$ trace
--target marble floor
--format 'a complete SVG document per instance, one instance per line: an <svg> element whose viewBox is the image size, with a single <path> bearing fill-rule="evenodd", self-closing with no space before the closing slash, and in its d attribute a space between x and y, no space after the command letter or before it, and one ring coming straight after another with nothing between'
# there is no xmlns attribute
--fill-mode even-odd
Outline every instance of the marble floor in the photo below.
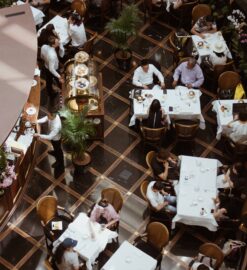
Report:
<svg viewBox="0 0 247 270"><path fill-rule="evenodd" d="M135 65L143 58L150 58L160 63L162 71L166 78L167 88L171 87L171 77L174 69L173 56L170 52L164 49L168 34L176 27L176 23L170 23L165 16L158 16L151 24L149 20L140 24L137 37L130 38L130 46L133 51L133 61L131 70L127 73L118 68L113 55L114 50L112 41L109 35L95 18L88 20L85 24L88 34L95 30L99 34L94 47L94 59L98 64L103 76L104 102L105 106L104 141L94 141L88 148L92 156L92 161L80 178L75 180L71 175L72 165L70 156L65 153L66 169L64 174L56 177L51 166L55 159L47 153L51 147L49 143L40 142L37 163L24 195L20 203L5 229L0 236L0 270L8 269L35 270L45 269L43 264L47 254L43 232L35 207L38 199L45 195L51 194L57 197L60 205L65 207L76 215L82 211L87 211L92 204L98 199L103 188L114 186L120 190L124 198L124 205L121 212L120 230L119 237L120 243L125 240L132 241L138 233L142 233L150 220L144 215L147 205L140 193L140 185L143 180L151 178L145 160L147 149L143 148L139 133L128 127L129 119L129 91L132 87L131 80ZM162 270L179 270L188 268L188 261L197 254L198 248L202 243L209 241L222 244L223 235L210 232L205 229L186 226L180 226L171 234L171 240L167 246L162 263ZM215 91L202 89L201 103L203 115L206 121L206 129L198 131L195 141L194 155L202 157L215 158L226 164L231 164L231 158L224 150L224 142L216 140L216 118L211 105L212 101L216 99ZM183 146L176 145L174 132L172 129L168 134L164 145L174 154L186 153L191 155L190 150ZM97 270L109 258L114 250L106 249L95 267ZM44 82L42 81L41 115L46 114L46 98ZM140 15L143 19L143 1L137 1L140 9ZM228 269L224 265L223 269Z"/></svg>

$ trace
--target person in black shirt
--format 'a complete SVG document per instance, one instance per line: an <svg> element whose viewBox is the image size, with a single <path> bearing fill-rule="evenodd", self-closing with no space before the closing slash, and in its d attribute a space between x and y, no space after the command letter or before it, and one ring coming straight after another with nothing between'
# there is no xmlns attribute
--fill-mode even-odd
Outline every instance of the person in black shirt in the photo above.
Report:
<svg viewBox="0 0 247 270"><path fill-rule="evenodd" d="M178 174L174 177L170 176L173 172L172 173L173 168L175 171L177 168L177 161L171 157L170 152L163 148L162 147L154 157L151 162L151 166L153 171L154 177L157 180L166 181L168 177L168 173L169 173L169 178L175 179L178 178ZM169 168L170 169L172 169L170 174Z"/></svg>

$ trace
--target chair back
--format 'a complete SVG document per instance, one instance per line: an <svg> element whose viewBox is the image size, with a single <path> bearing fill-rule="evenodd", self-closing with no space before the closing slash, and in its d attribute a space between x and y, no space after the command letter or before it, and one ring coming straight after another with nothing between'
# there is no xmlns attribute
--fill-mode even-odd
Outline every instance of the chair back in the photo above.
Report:
<svg viewBox="0 0 247 270"><path fill-rule="evenodd" d="M214 78L218 79L221 74L226 71L231 71L233 68L233 61L229 61L228 63L220 65L215 65L214 68Z"/></svg>
<svg viewBox="0 0 247 270"><path fill-rule="evenodd" d="M194 7L192 10L192 24L194 25L200 17L207 16L207 15L211 15L211 7L209 5L205 4L199 4L195 6Z"/></svg>
<svg viewBox="0 0 247 270"><path fill-rule="evenodd" d="M57 212L57 201L56 197L52 196L48 195L50 196L45 196L41 198L38 202L36 207L37 213L42 222L46 225L50 220L56 216Z"/></svg>
<svg viewBox="0 0 247 270"><path fill-rule="evenodd" d="M199 127L199 121L185 120L176 120L175 123L175 127L176 133L179 138L184 138L184 139L188 138L193 138L196 134L197 131Z"/></svg>
<svg viewBox="0 0 247 270"><path fill-rule="evenodd" d="M150 170L152 171L152 168L151 163L153 159L155 156L155 151L149 151L146 156L146 163Z"/></svg>
<svg viewBox="0 0 247 270"><path fill-rule="evenodd" d="M169 240L169 232L166 226L163 224L159 222L153 222L149 224L148 225L146 230L147 234L147 242L161 252L164 247L168 244Z"/></svg>
<svg viewBox="0 0 247 270"><path fill-rule="evenodd" d="M103 189L101 193L101 198L103 198L107 199L112 206L113 206L117 213L121 210L123 203L123 198L119 190L118 190L114 188L105 188L107 189Z"/></svg>
<svg viewBox="0 0 247 270"><path fill-rule="evenodd" d="M79 14L80 14L81 17L84 17L86 13L87 9L86 3L84 1L78 0L73 0L71 4L71 10L74 11L74 10Z"/></svg>
<svg viewBox="0 0 247 270"><path fill-rule="evenodd" d="M239 74L233 71L225 71L219 76L218 83L218 88L221 89L232 89L236 90L235 89L239 82L240 84L240 78Z"/></svg>
<svg viewBox="0 0 247 270"><path fill-rule="evenodd" d="M234 145L235 143L234 150L234 154L236 155L240 155L238 156L243 155L247 155L247 144L241 143L236 143L235 141Z"/></svg>
<svg viewBox="0 0 247 270"><path fill-rule="evenodd" d="M149 181L145 180L141 183L140 188L141 194L144 200L148 202L147 195L146 197L147 192L148 184L149 186Z"/></svg>
<svg viewBox="0 0 247 270"><path fill-rule="evenodd" d="M165 133L166 129L166 127L156 128L150 128L143 126L141 128L142 135L145 141L146 140L153 142L157 142L160 141L162 137Z"/></svg>
<svg viewBox="0 0 247 270"><path fill-rule="evenodd" d="M91 54L93 49L94 42L98 34L96 31L90 38L90 39L85 42L83 46L82 50L88 53L89 54Z"/></svg>
<svg viewBox="0 0 247 270"><path fill-rule="evenodd" d="M214 267L214 269L219 269L223 261L224 257L224 255L220 247L213 243L205 243L199 247L199 252L204 255L208 257L212 258L216 260Z"/></svg>

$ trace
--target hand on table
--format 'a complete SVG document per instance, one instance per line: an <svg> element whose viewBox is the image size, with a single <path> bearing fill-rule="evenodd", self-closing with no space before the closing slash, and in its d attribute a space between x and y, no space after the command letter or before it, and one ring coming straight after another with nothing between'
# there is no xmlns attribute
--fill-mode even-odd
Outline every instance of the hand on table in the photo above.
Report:
<svg viewBox="0 0 247 270"><path fill-rule="evenodd" d="M174 89L177 85L177 81L174 80L172 84L172 86Z"/></svg>
<svg viewBox="0 0 247 270"><path fill-rule="evenodd" d="M165 89L165 83L161 83L161 88L164 89Z"/></svg>
<svg viewBox="0 0 247 270"><path fill-rule="evenodd" d="M146 85L143 85L143 89L148 89L150 88Z"/></svg>
<svg viewBox="0 0 247 270"><path fill-rule="evenodd" d="M193 87L192 84L186 84L186 87L190 89Z"/></svg>
<svg viewBox="0 0 247 270"><path fill-rule="evenodd" d="M205 38L205 35L201 33L201 34L198 35L203 39Z"/></svg>

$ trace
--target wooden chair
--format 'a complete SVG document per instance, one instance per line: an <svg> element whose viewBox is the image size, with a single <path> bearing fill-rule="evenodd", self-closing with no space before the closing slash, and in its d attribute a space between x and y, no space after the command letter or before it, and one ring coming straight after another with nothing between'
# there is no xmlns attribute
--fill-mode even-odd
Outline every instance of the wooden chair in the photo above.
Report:
<svg viewBox="0 0 247 270"><path fill-rule="evenodd" d="M161 269L161 263L163 254L163 250L166 245L168 244L169 240L169 232L166 226L159 222L153 222L149 224L148 225L146 229L146 233L137 237L134 241L134 245L141 250L152 257L157 260L157 265L158 269Z"/></svg>
<svg viewBox="0 0 247 270"><path fill-rule="evenodd" d="M175 128L178 141L179 140L186 141L190 141L194 139L197 131L199 127L199 121L189 120L182 119L180 120L175 120Z"/></svg>
<svg viewBox="0 0 247 270"><path fill-rule="evenodd" d="M93 47L95 40L97 37L98 33L96 32L89 38L90 39L86 41L82 48L79 48L79 51L84 51L88 53L88 54L92 54L93 52Z"/></svg>
<svg viewBox="0 0 247 270"><path fill-rule="evenodd" d="M224 255L221 249L216 244L210 243L205 243L199 247L199 252L204 255L208 257L212 258L216 260L214 267L215 270L219 269L222 264L222 263L224 259Z"/></svg>
<svg viewBox="0 0 247 270"><path fill-rule="evenodd" d="M225 71L219 76L218 83L218 89L235 89L238 84L239 82L240 84L240 78L239 74L233 71Z"/></svg>
<svg viewBox="0 0 247 270"><path fill-rule="evenodd" d="M155 151L149 151L146 156L146 163L150 171L152 171L152 167L151 164L152 160L155 156Z"/></svg>
<svg viewBox="0 0 247 270"><path fill-rule="evenodd" d="M239 160L239 159L244 161L247 156L247 144L238 143L234 142L228 137L227 138L225 142L225 150L229 155L232 159L233 160Z"/></svg>
<svg viewBox="0 0 247 270"><path fill-rule="evenodd" d="M65 231L69 224L73 221L74 215L66 210L64 207L59 206L56 197L52 196L43 196L38 202L36 208L37 213L41 221L41 224L43 228L45 236L47 248L50 253L52 249L52 243ZM52 222L54 221L61 221L62 223L62 230L52 230ZM60 214L60 211L63 212L63 215Z"/></svg>
<svg viewBox="0 0 247 270"><path fill-rule="evenodd" d="M149 128L144 126L140 126L141 133L143 141L144 146L148 144L149 145L156 147L158 147L160 144L162 138L165 134L167 129L167 127L155 128Z"/></svg>
<svg viewBox="0 0 247 270"><path fill-rule="evenodd" d="M71 4L71 10L74 11L75 11L79 14L80 14L81 17L85 17L87 10L87 6L85 2L81 0L73 0Z"/></svg>
<svg viewBox="0 0 247 270"><path fill-rule="evenodd" d="M194 7L192 10L192 25L193 25L197 22L199 18L204 16L211 15L211 7L209 5L205 4L199 4L195 6Z"/></svg>

